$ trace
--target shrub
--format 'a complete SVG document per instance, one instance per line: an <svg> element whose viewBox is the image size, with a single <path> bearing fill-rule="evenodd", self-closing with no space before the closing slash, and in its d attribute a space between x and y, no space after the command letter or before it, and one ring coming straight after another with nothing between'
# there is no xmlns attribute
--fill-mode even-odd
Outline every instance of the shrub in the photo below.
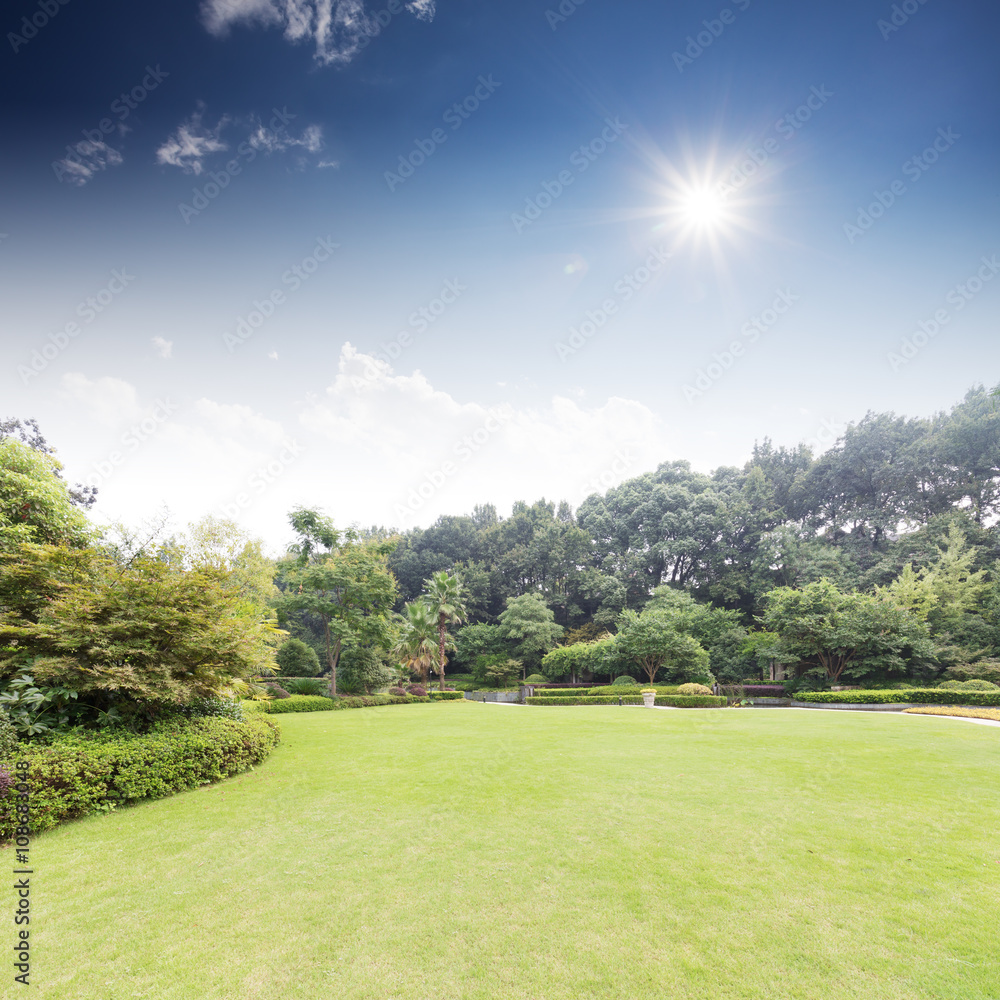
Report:
<svg viewBox="0 0 1000 1000"><path fill-rule="evenodd" d="M219 698L200 698L193 701L182 708L181 713L190 718L218 717L229 718L239 722L245 721L245 716L242 705L239 701Z"/></svg>
<svg viewBox="0 0 1000 1000"><path fill-rule="evenodd" d="M712 690L704 685L696 683L686 683L679 686L677 693L682 696L703 695L711 696L713 694Z"/></svg>
<svg viewBox="0 0 1000 1000"><path fill-rule="evenodd" d="M399 686L395 686L388 689L387 693L394 696L399 697L405 697L408 693L405 689Z"/></svg>
<svg viewBox="0 0 1000 1000"><path fill-rule="evenodd" d="M1000 690L996 685L989 681L980 679L972 679L964 681L952 680L944 681L938 685L938 690L967 691L981 691L990 692Z"/></svg>
<svg viewBox="0 0 1000 1000"><path fill-rule="evenodd" d="M426 697L427 693L426 689L420 685L413 684L408 686L405 693L418 697Z"/></svg>
<svg viewBox="0 0 1000 1000"><path fill-rule="evenodd" d="M808 692L800 693L795 696L798 700L813 703L868 704L916 703L933 704L951 704L981 706L1000 706L1000 690L992 692L968 691L953 691L938 689L915 689L905 690L852 690L833 692Z"/></svg>
<svg viewBox="0 0 1000 1000"><path fill-rule="evenodd" d="M279 699L286 699L291 697L290 693L278 684L274 683L269 683L264 685L265 689L272 698Z"/></svg>
<svg viewBox="0 0 1000 1000"><path fill-rule="evenodd" d="M742 686L745 697L767 697L782 698L787 697L784 685L780 684L746 684Z"/></svg>
<svg viewBox="0 0 1000 1000"><path fill-rule="evenodd" d="M5 798L9 790L16 782L8 769L4 766L0 764L0 800Z"/></svg>
<svg viewBox="0 0 1000 1000"><path fill-rule="evenodd" d="M12 760L19 750L20 746L16 728L5 712L0 709L0 761Z"/></svg>
<svg viewBox="0 0 1000 1000"><path fill-rule="evenodd" d="M429 700L464 700L464 692L460 691L451 691L447 690L443 692L439 691L431 691Z"/></svg>
<svg viewBox="0 0 1000 1000"><path fill-rule="evenodd" d="M636 694L623 694L580 697L576 696L550 697L529 697L525 699L528 705L573 705L577 706L596 705L618 705L619 701L624 705L643 705L642 697ZM657 695L657 704L681 708L726 707L727 699L723 697L707 696Z"/></svg>
<svg viewBox="0 0 1000 1000"><path fill-rule="evenodd" d="M100 732L73 730L55 737L49 744L24 746L19 759L27 764L31 811L30 829L33 834L51 828L65 820L108 811L121 804L165 796L237 774L263 761L279 740L280 730L267 719L253 718L241 723L229 718L173 719L155 726L150 733L138 736L117 731ZM9 839L15 830L11 813L0 816L0 840Z"/></svg>
<svg viewBox="0 0 1000 1000"><path fill-rule="evenodd" d="M276 658L281 673L288 676L303 677L313 677L320 673L320 663L318 655L315 650L300 639L292 637L286 640L277 651Z"/></svg>
<svg viewBox="0 0 1000 1000"><path fill-rule="evenodd" d="M633 677L627 675L623 675L614 679L612 683L612 687L638 687L639 685L637 680Z"/></svg>
<svg viewBox="0 0 1000 1000"><path fill-rule="evenodd" d="M620 694L635 694L639 689L626 686L624 690L620 687L615 688L613 685L592 687L581 693L589 697L612 696L616 697ZM658 698L664 695L673 695L678 693L679 687L675 685L654 685L643 690L655 690ZM567 692L553 692L536 690L535 695L558 694L567 694ZM568 692L574 694L578 692Z"/></svg>
<svg viewBox="0 0 1000 1000"><path fill-rule="evenodd" d="M951 707L932 706L926 707L907 708L902 711L907 714L921 714L986 719L1000 722L1000 710L994 709Z"/></svg>
<svg viewBox="0 0 1000 1000"><path fill-rule="evenodd" d="M333 709L338 704L334 700L326 697L303 695L290 695L286 698L278 700L251 702L243 704L246 709L272 714L295 712L324 711Z"/></svg>
<svg viewBox="0 0 1000 1000"><path fill-rule="evenodd" d="M950 679L960 680L979 679L989 680L1000 685L1000 659L986 659L969 664L965 664L949 667L946 671L946 676Z"/></svg>
<svg viewBox="0 0 1000 1000"><path fill-rule="evenodd" d="M326 696L330 686L326 680L318 678L303 677L282 679L282 687L292 695Z"/></svg>
<svg viewBox="0 0 1000 1000"><path fill-rule="evenodd" d="M528 685L543 684L548 683L547 678L540 674L535 673L528 676L523 683Z"/></svg>

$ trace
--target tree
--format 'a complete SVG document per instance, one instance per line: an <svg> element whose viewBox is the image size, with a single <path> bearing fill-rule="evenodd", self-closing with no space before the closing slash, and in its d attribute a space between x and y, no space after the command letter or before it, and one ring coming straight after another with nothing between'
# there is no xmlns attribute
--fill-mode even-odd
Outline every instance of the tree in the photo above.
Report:
<svg viewBox="0 0 1000 1000"><path fill-rule="evenodd" d="M290 677L314 677L320 673L320 663L316 651L299 639L290 636L278 649L276 658L281 674Z"/></svg>
<svg viewBox="0 0 1000 1000"><path fill-rule="evenodd" d="M11 418L0 422L0 439L8 437L15 438L35 451L55 458L55 449L50 446L41 432L35 419L23 419ZM88 509L96 502L98 491L97 487L78 484L67 489L70 502L77 507ZM61 479L61 464L56 462L55 475Z"/></svg>
<svg viewBox="0 0 1000 1000"><path fill-rule="evenodd" d="M509 655L509 650L503 636L501 626L483 623L469 624L458 630L455 636L455 649L454 664L470 670L481 656Z"/></svg>
<svg viewBox="0 0 1000 1000"><path fill-rule="evenodd" d="M393 653L402 659L404 665L408 670L418 672L425 688L428 682L429 671L437 650L436 635L437 620L433 611L425 600L419 599L405 605L399 636L393 647Z"/></svg>
<svg viewBox="0 0 1000 1000"><path fill-rule="evenodd" d="M445 691L446 644L449 638L447 630L449 625L460 624L465 618L466 612L461 578L442 570L426 580L424 598L436 620L438 636L438 658L440 685L440 690Z"/></svg>
<svg viewBox="0 0 1000 1000"><path fill-rule="evenodd" d="M666 613L655 609L638 613L631 609L623 612L619 619L616 644L621 651L640 665L647 675L650 686L654 683L657 673L663 668L671 675L692 679L708 676L709 653L694 639L677 630Z"/></svg>
<svg viewBox="0 0 1000 1000"><path fill-rule="evenodd" d="M766 609L760 620L765 630L779 634L778 651L809 667L820 667L831 684L847 676L858 678L874 673L885 675L902 674L909 665L919 666L933 660L933 649L926 626L907 610L887 597L840 591L831 581L821 580L800 590L777 588L767 595Z"/></svg>
<svg viewBox="0 0 1000 1000"><path fill-rule="evenodd" d="M321 620L332 697L337 695L337 665L344 646L366 647L386 645L388 641L387 617L396 598L397 590L395 580L386 565L386 545L378 542L356 543L349 538L343 541L328 519L318 512L299 508L290 515L290 522L299 535L299 543L290 550L297 558L284 577L286 588L277 605L283 611L306 611Z"/></svg>
<svg viewBox="0 0 1000 1000"><path fill-rule="evenodd" d="M498 617L502 636L516 647L516 655L525 664L525 668L532 670L539 665L543 656L556 645L564 630L555 622L553 613L545 604L541 594L530 593L508 599L506 610Z"/></svg>

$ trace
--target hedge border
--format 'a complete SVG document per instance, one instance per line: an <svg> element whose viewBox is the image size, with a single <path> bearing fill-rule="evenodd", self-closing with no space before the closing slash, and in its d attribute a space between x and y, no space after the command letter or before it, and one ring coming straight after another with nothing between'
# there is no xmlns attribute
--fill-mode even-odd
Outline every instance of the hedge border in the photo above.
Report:
<svg viewBox="0 0 1000 1000"><path fill-rule="evenodd" d="M836 692L798 692L793 697L796 701L819 704L925 704L958 705L982 707L1000 707L1000 691L995 692L956 691L928 688L914 688L901 690L852 690Z"/></svg>
<svg viewBox="0 0 1000 1000"><path fill-rule="evenodd" d="M644 704L642 697L635 695L616 696L559 697L529 697L525 699L527 705L573 705L577 706L596 705L619 705L638 706ZM658 695L655 704L668 707L685 708L721 708L727 705L726 697L697 695L693 696L671 695L662 696Z"/></svg>

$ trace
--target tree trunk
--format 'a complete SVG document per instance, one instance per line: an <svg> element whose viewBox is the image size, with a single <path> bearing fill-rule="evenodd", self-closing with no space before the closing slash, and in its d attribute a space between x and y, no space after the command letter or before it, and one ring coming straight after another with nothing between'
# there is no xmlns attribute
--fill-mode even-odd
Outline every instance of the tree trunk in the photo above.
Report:
<svg viewBox="0 0 1000 1000"><path fill-rule="evenodd" d="M329 667L331 672L330 691L332 697L337 698L336 675L340 652L341 642L338 637L335 646L331 641L331 633L328 619L324 619L324 633Z"/></svg>
<svg viewBox="0 0 1000 1000"><path fill-rule="evenodd" d="M439 686L442 693L445 689L445 627L443 622L439 622L439 678L440 682Z"/></svg>

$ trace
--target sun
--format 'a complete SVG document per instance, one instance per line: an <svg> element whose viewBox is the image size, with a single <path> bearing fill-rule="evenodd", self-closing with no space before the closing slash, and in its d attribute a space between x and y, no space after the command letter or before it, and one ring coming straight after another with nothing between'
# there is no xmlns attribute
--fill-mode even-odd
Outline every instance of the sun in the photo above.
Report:
<svg viewBox="0 0 1000 1000"><path fill-rule="evenodd" d="M678 207L680 215L689 226L702 229L714 229L726 220L726 210L725 201L718 191L707 188L698 188L687 192L682 198Z"/></svg>

